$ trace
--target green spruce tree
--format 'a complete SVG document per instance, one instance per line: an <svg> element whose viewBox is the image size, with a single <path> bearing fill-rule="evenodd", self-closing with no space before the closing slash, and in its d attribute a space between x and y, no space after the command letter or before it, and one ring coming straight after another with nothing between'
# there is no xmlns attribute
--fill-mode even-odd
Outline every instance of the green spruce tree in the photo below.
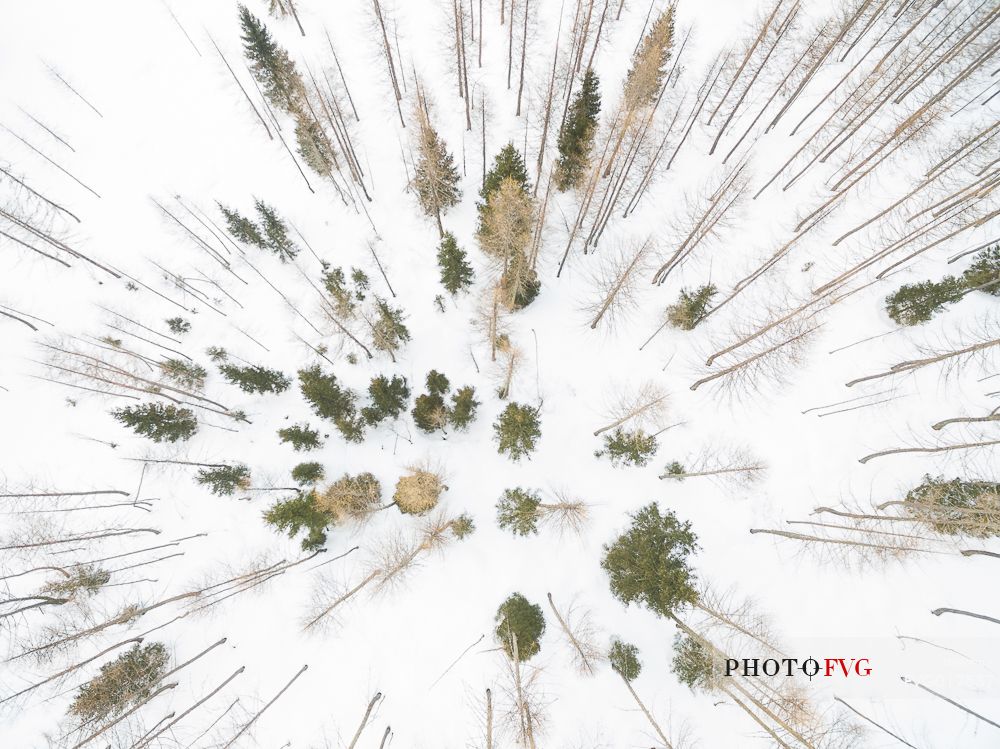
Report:
<svg viewBox="0 0 1000 749"><path fill-rule="evenodd" d="M280 393L286 391L292 381L281 372L256 365L241 366L232 364L224 364L219 367L220 372L228 382L237 386L244 392L257 394L266 393Z"/></svg>
<svg viewBox="0 0 1000 749"><path fill-rule="evenodd" d="M464 386L451 396L452 404L449 413L449 422L457 429L465 431L475 419L480 402L475 399L475 389L471 386Z"/></svg>
<svg viewBox="0 0 1000 749"><path fill-rule="evenodd" d="M641 672L641 665L638 648L634 645L614 637L608 653L608 660L612 669L627 682L631 682L638 678Z"/></svg>
<svg viewBox="0 0 1000 749"><path fill-rule="evenodd" d="M284 428L278 430L278 435L281 442L291 444L295 451L307 451L317 449L322 446L322 439L318 430L313 429L307 424L298 424Z"/></svg>
<svg viewBox="0 0 1000 749"><path fill-rule="evenodd" d="M451 232L445 232L438 249L437 259L441 275L441 282L445 289L453 296L472 285L474 276L473 269L467 261L467 253L459 247L455 238Z"/></svg>
<svg viewBox="0 0 1000 749"><path fill-rule="evenodd" d="M706 284L692 291L682 288L677 302L667 308L667 322L674 328L685 330L692 330L703 320L707 313L711 299L718 293L715 284Z"/></svg>
<svg viewBox="0 0 1000 749"><path fill-rule="evenodd" d="M500 186L504 179L509 178L513 179L525 193L530 193L531 185L523 158L512 142L504 146L495 158L493 166L486 174L480 196L484 203Z"/></svg>
<svg viewBox="0 0 1000 749"><path fill-rule="evenodd" d="M442 373L432 369L426 376L425 382L426 388L429 393L434 395L443 396L450 391L450 383L447 377Z"/></svg>
<svg viewBox="0 0 1000 749"><path fill-rule="evenodd" d="M962 280L953 276L946 276L940 282L927 281L904 285L885 298L886 311L890 318L899 325L909 326L927 322L937 313L947 306L960 300L965 292Z"/></svg>
<svg viewBox="0 0 1000 749"><path fill-rule="evenodd" d="M711 691L714 678L714 665L711 653L704 644L687 634L677 633L674 638L673 649L672 668L679 681L687 686L693 691Z"/></svg>
<svg viewBox="0 0 1000 749"><path fill-rule="evenodd" d="M415 425L424 432L431 433L438 430L444 430L448 425L449 414L447 406L444 400L439 394L425 393L417 397L414 402L414 408L410 411Z"/></svg>
<svg viewBox="0 0 1000 749"><path fill-rule="evenodd" d="M404 314L402 309L392 307L386 300L376 297L375 306L375 318L370 323L372 332L373 346L377 349L389 353L391 358L395 362L395 353L406 342L410 340L410 333L404 322Z"/></svg>
<svg viewBox="0 0 1000 749"><path fill-rule="evenodd" d="M234 209L228 208L221 203L217 204L226 221L228 231L235 239L246 244L255 246L261 249L267 249L267 243L259 227L251 220Z"/></svg>
<svg viewBox="0 0 1000 749"><path fill-rule="evenodd" d="M170 442L185 441L191 438L197 430L197 421L192 410L171 405L165 405L157 402L124 407L113 411L112 415L117 421L130 428L138 434L149 438L156 442Z"/></svg>
<svg viewBox="0 0 1000 749"><path fill-rule="evenodd" d="M326 528L331 524L332 516L316 507L316 493L311 491L307 493L301 493L290 499L278 501L263 514L264 520L293 539L301 531L306 531L301 543L302 550L313 551L323 546L326 541Z"/></svg>
<svg viewBox="0 0 1000 749"><path fill-rule="evenodd" d="M322 464L318 462L304 462L296 465L291 471L291 478L300 486L315 485L324 479L325 475L325 470Z"/></svg>
<svg viewBox="0 0 1000 749"><path fill-rule="evenodd" d="M494 425L495 438L498 443L498 453L507 455L511 460L518 461L523 457L528 455L535 449L537 440L541 437L540 421L538 409L518 403L510 403L501 414Z"/></svg>
<svg viewBox="0 0 1000 749"><path fill-rule="evenodd" d="M304 87L297 71L287 52L273 40L265 25L242 4L238 6L242 33L244 53L252 73L263 90L264 94L273 105L291 113L297 113L302 107L302 100L304 96Z"/></svg>
<svg viewBox="0 0 1000 749"><path fill-rule="evenodd" d="M168 319L165 321L170 331L176 334L185 334L191 331L191 326L190 322L180 317L174 317Z"/></svg>
<svg viewBox="0 0 1000 749"><path fill-rule="evenodd" d="M597 126L601 105L598 79L593 70L587 68L580 90L576 93L558 137L558 156L555 175L557 188L562 191L578 187L585 176Z"/></svg>
<svg viewBox="0 0 1000 749"><path fill-rule="evenodd" d="M494 633L497 641L509 658L514 659L515 655L514 647L516 643L516 658L522 662L528 660L540 651L540 640L546 626L543 612L540 606L530 603L521 593L513 593L499 606L495 617L496 627Z"/></svg>
<svg viewBox="0 0 1000 749"><path fill-rule="evenodd" d="M419 119L419 127L418 156L412 183L420 205L426 215L435 217L440 233L443 237L444 233L441 216L449 208L458 204L461 198L461 192L459 188L460 176L451 155L430 122L424 107L418 109Z"/></svg>
<svg viewBox="0 0 1000 749"><path fill-rule="evenodd" d="M357 309L357 301L356 296L347 286L346 278L342 268L324 265L324 271L322 277L323 284L328 293L335 312L338 317L350 319L355 316Z"/></svg>
<svg viewBox="0 0 1000 749"><path fill-rule="evenodd" d="M251 475L249 467L243 464L238 464L231 466L224 466L206 467L199 469L194 480L199 484L208 486L212 494L219 496L230 496L238 490L245 490L249 488Z"/></svg>
<svg viewBox="0 0 1000 749"><path fill-rule="evenodd" d="M390 379L381 374L371 380L368 390L371 400L371 404L361 409L361 416L369 426L374 426L389 418L395 419L405 410L407 402L410 396L410 390L404 377L394 376Z"/></svg>
<svg viewBox="0 0 1000 749"><path fill-rule="evenodd" d="M280 258L282 262L294 259L298 253L298 249L288 236L288 229L285 223L277 213L275 209L258 199L255 204L264 234L266 247Z"/></svg>
<svg viewBox="0 0 1000 749"><path fill-rule="evenodd" d="M344 438L351 442L362 442L364 434L364 422L356 412L355 401L357 396L351 390L340 386L335 375L323 373L318 364L298 372L301 393L317 415L333 422Z"/></svg>
<svg viewBox="0 0 1000 749"><path fill-rule="evenodd" d="M968 291L976 290L995 296L1000 296L1000 243L977 254L969 268L962 275L963 284Z"/></svg>
<svg viewBox="0 0 1000 749"><path fill-rule="evenodd" d="M189 390L200 391L204 388L207 371L200 365L180 359L173 358L160 361L159 366L162 374L174 384Z"/></svg>
<svg viewBox="0 0 1000 749"><path fill-rule="evenodd" d="M206 349L206 353L212 361L214 363L221 363L228 360L228 354L226 350L220 347L211 346Z"/></svg>
<svg viewBox="0 0 1000 749"><path fill-rule="evenodd" d="M351 280L354 286L354 295L357 300L362 301L366 298L366 293L370 287L370 278L362 269L351 267Z"/></svg>
<svg viewBox="0 0 1000 749"><path fill-rule="evenodd" d="M648 435L642 430L627 431L619 427L612 434L603 436L604 445L602 449L595 451L595 457L602 457L607 455L614 466L645 466L656 452L658 445L654 435Z"/></svg>
<svg viewBox="0 0 1000 749"><path fill-rule="evenodd" d="M538 533L539 509L541 498L538 493L517 487L513 489L505 489L496 505L498 524L501 529L510 530L514 535L527 536Z"/></svg>
<svg viewBox="0 0 1000 749"><path fill-rule="evenodd" d="M651 503L630 516L632 522L629 528L613 542L605 545L601 565L608 575L612 594L626 605L633 603L645 604L654 613L666 617L673 616L678 608L698 601L694 574L687 559L697 548L697 539L688 522L679 521L670 509L661 514L657 503Z"/></svg>

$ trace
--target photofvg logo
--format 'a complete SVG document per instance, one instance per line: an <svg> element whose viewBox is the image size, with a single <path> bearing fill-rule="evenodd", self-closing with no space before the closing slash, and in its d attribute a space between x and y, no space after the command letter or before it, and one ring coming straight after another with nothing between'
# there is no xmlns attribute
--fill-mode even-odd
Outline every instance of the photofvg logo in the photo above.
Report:
<svg viewBox="0 0 1000 749"><path fill-rule="evenodd" d="M803 660L792 658L765 658L726 659L725 676L759 677L763 676L772 677L780 675L790 677L800 674L811 680L816 676L831 677L867 677L872 675L872 668L868 658L825 658L821 661L811 657Z"/></svg>

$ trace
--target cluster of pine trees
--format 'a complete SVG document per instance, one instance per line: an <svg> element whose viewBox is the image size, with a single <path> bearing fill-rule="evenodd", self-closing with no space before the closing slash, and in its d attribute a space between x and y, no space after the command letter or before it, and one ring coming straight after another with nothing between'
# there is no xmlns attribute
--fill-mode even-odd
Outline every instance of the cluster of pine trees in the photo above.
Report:
<svg viewBox="0 0 1000 749"><path fill-rule="evenodd" d="M228 231L237 240L245 244L273 253L283 262L293 260L300 250L289 236L288 226L273 207L256 198L254 205L258 215L259 224L239 212L220 203L217 204L226 221Z"/></svg>

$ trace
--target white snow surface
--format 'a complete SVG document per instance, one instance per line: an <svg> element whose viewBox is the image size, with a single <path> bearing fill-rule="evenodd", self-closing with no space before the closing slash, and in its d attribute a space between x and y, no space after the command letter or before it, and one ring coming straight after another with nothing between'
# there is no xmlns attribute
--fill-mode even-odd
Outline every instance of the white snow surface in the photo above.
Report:
<svg viewBox="0 0 1000 749"><path fill-rule="evenodd" d="M673 246L684 203L722 174L721 156L708 157L709 133L698 128L670 170L661 173L636 215L615 219L594 255L574 247L561 278L554 275L577 204L570 193L551 205L541 264L542 294L512 320L512 338L526 354L510 400L541 405L542 437L531 458L514 463L496 452L491 425L505 404L495 396L496 368L472 323L489 270L473 238L482 165L478 121L468 133L447 46L449 3L411 0L387 6L398 27L408 98L419 74L448 147L465 169L464 200L444 218L477 267L477 286L438 311L437 231L407 191L401 154L413 132L400 127L383 61L362 0L300 1L303 38L291 18L274 20L258 0L248 3L303 70L333 67L323 28L334 41L361 119L351 127L375 200L366 206L376 230L312 172L310 192L279 142L269 140L207 38L210 32L258 103L241 56L236 3L171 0L170 7L197 47L198 55L161 2L35 2L5 4L0 14L0 123L32 142L101 195L96 197L2 130L3 164L83 219L63 225L68 243L132 275L197 314L77 262L65 269L0 240L0 303L45 319L37 331L0 318L0 486L5 492L111 488L136 492L144 457L245 462L256 486L287 485L289 468L302 460L320 460L330 477L371 470L389 493L407 465L429 457L447 468L446 509L472 515L477 532L425 560L398 590L356 599L323 631L303 633L300 626L321 575L348 584L360 580L380 539L418 529L421 520L388 510L360 529L331 529L326 557L360 549L318 570L298 566L261 591L234 598L208 617L186 617L155 633L181 663L223 636L227 643L181 673L180 684L140 713L147 728L172 710L179 714L241 665L246 672L166 736L186 747L238 696L241 702L196 747L220 746L306 663L308 669L238 744L263 748L347 746L373 693L385 695L357 747L377 747L387 724L396 749L481 747L482 694L488 686L502 703L504 660L491 638L496 606L514 590L544 607L547 625L536 667L547 707L539 747L650 747L657 741L620 680L605 663L592 678L579 675L545 598L590 609L603 644L616 635L639 646L644 669L634 688L663 725L686 726L702 748L770 746L739 708L681 685L669 669L674 625L611 597L600 549L628 524L628 514L653 500L691 522L700 542L694 562L699 581L756 601L791 657L869 657L872 677L803 681L810 698L833 712L835 694L924 749L997 747L1000 731L899 680L901 675L928 685L993 720L1000 720L1000 629L985 621L929 613L942 605L998 616L997 559L928 555L858 569L821 561L792 543L747 532L805 519L816 505L896 498L925 475L995 474L995 452L892 456L859 465L866 452L932 439L931 422L990 409L991 369L972 366L946 379L938 368L898 381L892 402L822 418L801 411L889 387L845 388L844 383L990 322L992 297L974 293L931 322L831 354L833 349L895 329L881 302L899 283L955 272L945 257L991 238L987 230L946 245L832 309L803 361L760 392L733 399L713 388L688 389L735 320L760 316L769 297L810 289L844 262L829 240L902 194L925 167L919 153L887 166L751 294L691 333L668 330L638 351L680 289L713 280L723 289L790 236L798 218L825 196L814 173L786 192L774 187L742 210L738 223L661 287L641 282L636 313L614 330L591 330L581 309L601 257L652 234L664 252ZM174 195L216 217L215 200L249 211L258 196L292 221L320 257L336 266L364 268L380 296L389 294L367 248L375 244L413 337L393 363L384 355L352 366L332 338L320 338L234 255L234 268L247 285L224 273L152 201L173 205ZM32 378L43 372L41 343L62 336L101 336L114 319L101 305L165 333L164 319L180 314L194 326L177 347L210 368L208 396L247 412L253 423L228 432L211 413L194 439L182 446L155 445L126 431L108 414L120 401ZM336 376L361 392L377 373L404 375L417 395L430 368L444 372L455 386L474 384L483 404L471 430L442 437L399 425L411 444L383 424L358 445L346 444L333 429L322 450L299 454L277 441L276 430L292 423L320 424L294 386L279 396L249 396L222 381L203 352L210 345L291 375L317 359L295 336L330 345ZM77 518L78 527L143 526L161 530L100 548L116 553L202 532L180 548L185 555L135 572L154 581L102 592L98 610L108 613L127 600L157 601L258 556L297 560L300 542L277 535L260 517L281 492L251 492L249 501L213 496L192 481L193 468L149 465L140 492L155 509ZM652 380L671 392L669 423L685 422L661 436L657 457L645 468L617 468L593 455L614 392ZM496 526L495 499L513 485L578 495L592 504L590 522L579 538L546 529L530 538L515 537ZM517 82L507 91L505 33L492 0L486 3L483 67L469 66L476 100L486 94L488 157L510 139L522 148L526 119L514 117ZM62 716L87 671L1 707L0 748L43 747L67 730ZM684 80L696 83L713 54L735 38L757 8L747 1L681 2L677 29L694 27ZM769 464L766 479L746 489L703 479L661 482L662 467L710 445L744 446ZM560 3L541 1L529 42L527 163L533 179L541 106ZM616 100L647 8L632 0L595 56L607 115ZM779 128L756 143L749 165L760 185L798 144L787 132L845 67L827 69ZM295 268L250 248L247 257L312 320L320 318L313 293ZM201 268L240 301L219 303L225 317L168 284L153 262L186 276ZM57 669L60 657L45 665L20 659L0 665L0 693L11 693ZM80 647L81 656L177 616L167 606ZM11 656L24 649L37 617L1 635ZM938 138L996 114L987 106L945 123ZM100 109L101 118L53 78L48 64ZM320 263L304 248L294 264L316 281ZM857 746L897 747L887 734L871 729ZM988 426L955 430L949 439L995 435ZM29 112L71 143L72 152L30 121ZM23 517L4 515L0 530L13 531ZM996 542L967 541L966 548L1000 549ZM293 144L291 121L282 115L283 135ZM464 649L485 638L435 682Z"/></svg>

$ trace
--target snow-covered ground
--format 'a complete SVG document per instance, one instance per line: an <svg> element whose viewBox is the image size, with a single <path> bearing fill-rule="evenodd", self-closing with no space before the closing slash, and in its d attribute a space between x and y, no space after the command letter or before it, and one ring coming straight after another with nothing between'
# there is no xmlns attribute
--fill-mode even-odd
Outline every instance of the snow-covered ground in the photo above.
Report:
<svg viewBox="0 0 1000 749"><path fill-rule="evenodd" d="M884 380L847 390L844 383L985 327L996 338L995 298L973 293L931 322L832 353L858 340L896 330L881 301L901 283L954 273L946 257L994 237L988 225L937 248L886 281L869 286L829 311L800 361L745 395L688 386L706 373L704 356L730 341L729 327L820 285L864 247L831 248L830 240L907 192L927 166L923 146L886 165L746 297L692 332L666 330L638 351L680 289L713 280L724 290L792 235L796 223L826 197L818 169L784 193L776 186L745 206L715 241L662 286L640 283L634 313L615 327L588 327L593 275L605 256L651 235L664 255L684 236L684 210L722 176L721 153L709 158L710 132L697 127L669 171L661 171L635 215L615 219L594 255L575 246L559 279L555 272L577 207L572 193L551 204L540 263L541 295L511 319L511 337L525 354L510 400L541 405L542 436L536 452L517 464L496 453L492 424L505 405L495 394L498 370L474 325L489 270L473 236L482 166L478 119L467 133L449 49L450 2L409 0L387 8L398 29L408 99L419 75L440 131L464 173L462 203L444 217L477 268L477 286L438 311L437 229L407 190L403 160L413 128L401 129L367 1L299 2L304 38L291 18L274 20L258 0L249 4L302 69L334 69L324 28L333 40L360 117L352 132L373 198L365 215L343 205L328 182L307 171L311 193L278 140L270 141L208 39L210 33L261 108L242 60L236 3L191 1L78 3L37 0L0 9L0 123L36 146L101 196L89 192L5 130L0 133L1 164L83 219L60 223L62 240L150 286L135 290L78 260L65 269L0 238L0 304L45 319L37 331L0 317L0 489L6 492L113 488L136 493L145 457L248 464L256 487L286 486L290 467L304 459L321 461L330 477L371 470L389 493L406 466L428 458L447 469L446 508L473 516L477 532L424 561L399 589L353 601L322 631L301 632L318 581L358 582L381 539L416 530L421 520L386 510L359 529L331 529L326 557L361 548L321 568L296 567L263 590L235 597L206 617L188 616L155 633L181 663L224 636L227 644L182 672L179 686L142 710L146 727L193 704L242 664L246 671L164 738L187 747L239 696L239 704L194 747L221 746L306 663L310 667L240 741L239 746L347 747L373 694L385 695L357 747L377 747L388 724L397 748L481 746L484 689L504 700L505 660L491 639L496 606L514 590L544 607L548 626L535 659L547 714L538 747L648 747L659 742L617 675L604 663L593 677L580 675L545 598L589 609L603 645L614 635L638 645L645 668L633 686L662 725L682 726L706 748L773 745L741 711L722 697L691 693L670 671L673 624L610 596L600 548L626 526L629 513L654 500L691 523L701 546L693 562L700 580L756 602L791 658L870 658L872 677L803 682L812 701L833 712L837 695L922 749L996 747L1000 731L900 679L923 683L995 721L1000 720L1000 630L990 622L930 613L945 606L998 616L997 559L930 554L853 568L749 531L807 519L815 506L896 499L924 474L997 476L995 451L892 456L859 465L865 453L931 440L930 423L995 407L989 362L944 377L937 367L892 383L898 399L822 418L807 409L889 389ZM364 268L376 293L389 294L368 247L374 245L413 337L393 362L383 355L351 365L331 335L321 338L235 255L233 267L246 284L223 272L154 202L180 209L175 196L220 220L215 200L249 212L260 197L292 222L320 258L336 266ZM45 342L110 333L108 308L165 333L164 319L180 314L193 322L179 349L210 368L208 396L246 412L253 423L236 425L211 416L191 442L167 448L130 434L108 414L122 402L40 379ZM281 537L260 518L280 492L251 492L249 501L211 495L184 466L149 464L140 489L154 510L73 519L76 528L155 526L161 533L108 545L108 555L196 534L179 556L127 576L152 580L101 592L95 623L127 601L155 602L266 554L275 560L300 558L299 541ZM318 359L298 338L329 345L337 377L361 392L376 373L404 375L417 395L429 369L476 388L483 403L473 428L441 438L402 424L371 430L363 444L346 444L335 431L316 453L294 453L274 432L292 423L319 424L295 386L279 396L248 396L222 380L203 353L210 345L291 375ZM494 0L487 0L482 67L468 66L475 100L486 95L488 158L509 140L522 147L534 181L538 126L561 4L541 0L529 32L528 118L514 116L517 84L506 86L506 35ZM617 468L593 455L615 394L653 381L672 394L658 453L646 468ZM497 527L495 504L504 487L568 492L592 503L589 524L577 537L548 529L524 539ZM714 54L733 41L756 11L754 2L687 0L678 6L678 34L694 26L682 79L692 95ZM61 746L64 710L90 669L1 708L0 748ZM671 483L656 478L668 462L698 454L710 446L745 448L768 464L766 478L747 487L700 478ZM616 101L648 8L630 0L619 22L609 22L595 59L607 115ZM755 143L748 161L756 190L800 144L787 132L851 63L826 68L779 127ZM319 325L319 308L301 272L251 248L247 258ZM170 284L154 263L185 277L203 271L227 289L218 313ZM0 697L58 670L62 656L41 664L22 658L0 665ZM181 611L166 606L83 646L80 656L171 619ZM997 100L939 124L926 149L996 116ZM25 650L44 615L2 630L10 656ZM321 264L305 247L294 264L316 282ZM872 728L855 746L897 747L891 736ZM52 76L54 69L100 110L100 116ZM4 514L0 526L6 540L26 518ZM953 434L990 440L990 424ZM28 117L42 121L72 145L72 152ZM484 633L485 637L440 679L447 667ZM996 543L971 540L966 547L1000 550ZM145 356L163 353L133 339ZM3 574L24 569L13 556Z"/></svg>

